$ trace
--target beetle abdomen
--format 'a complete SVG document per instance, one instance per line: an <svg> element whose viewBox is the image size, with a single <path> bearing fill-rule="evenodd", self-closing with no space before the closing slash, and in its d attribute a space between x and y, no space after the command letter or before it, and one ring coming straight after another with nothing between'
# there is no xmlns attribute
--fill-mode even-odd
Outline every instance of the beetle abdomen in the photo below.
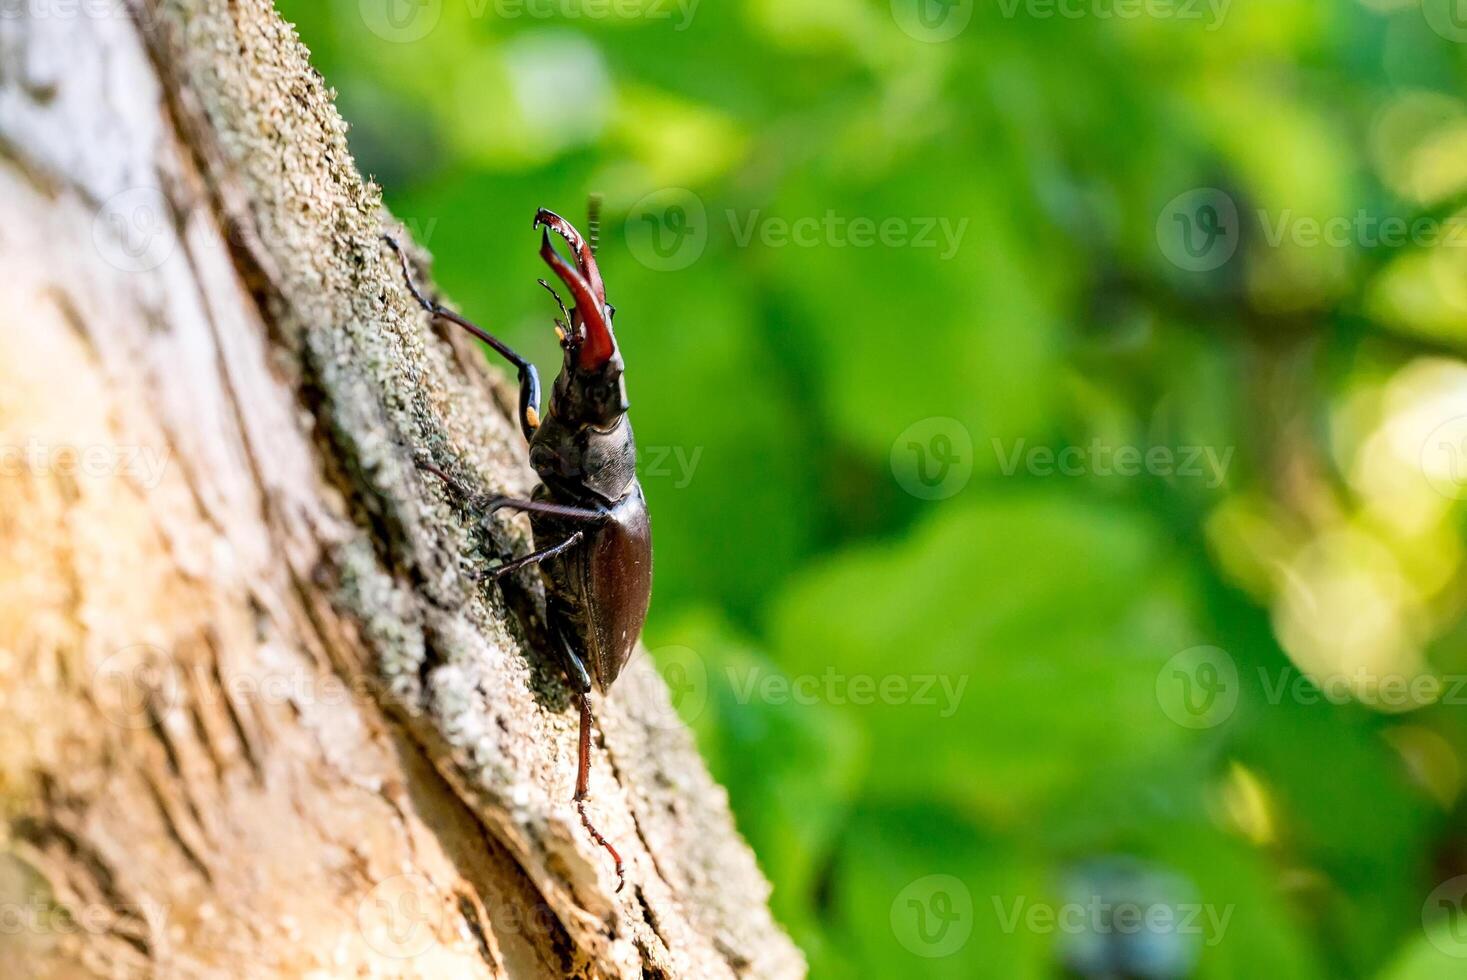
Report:
<svg viewBox="0 0 1467 980"><path fill-rule="evenodd" d="M640 485L634 484L632 491L612 508L610 520L590 535L581 551L587 608L587 652L590 658L587 665L596 683L603 691L611 686L628 660L642 630L650 600L652 569L651 533L645 502Z"/></svg>
<svg viewBox="0 0 1467 980"><path fill-rule="evenodd" d="M641 486L634 481L623 498L606 509L606 520L592 525L579 524L549 515L532 515L535 543L539 549L564 540L579 529L584 535L580 543L562 554L545 561L542 566L546 574L551 617L568 627L564 631L584 664L596 688L604 692L611 686L629 659L642 630L650 599L652 564L650 525ZM536 498L559 501L544 485L536 491Z"/></svg>

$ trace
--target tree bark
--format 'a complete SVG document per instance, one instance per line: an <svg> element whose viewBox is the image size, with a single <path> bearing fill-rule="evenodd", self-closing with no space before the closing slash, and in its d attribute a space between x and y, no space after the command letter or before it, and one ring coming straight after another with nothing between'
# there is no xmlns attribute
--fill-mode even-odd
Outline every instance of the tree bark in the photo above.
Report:
<svg viewBox="0 0 1467 980"><path fill-rule="evenodd" d="M768 887L646 656L638 655L600 707L590 812L627 859L628 886L619 895L610 859L581 829L572 803L576 717L557 666L538 641L542 595L530 574L505 591L477 583L473 572L529 546L523 516L482 517L414 463L428 459L479 492L527 493L534 480L505 404L512 396L475 346L432 326L409 299L379 235L391 222L353 163L329 92L267 0L27 0L0 5L0 745L0 952L7 975L43 977L380 976L800 976L805 965L767 910Z"/></svg>

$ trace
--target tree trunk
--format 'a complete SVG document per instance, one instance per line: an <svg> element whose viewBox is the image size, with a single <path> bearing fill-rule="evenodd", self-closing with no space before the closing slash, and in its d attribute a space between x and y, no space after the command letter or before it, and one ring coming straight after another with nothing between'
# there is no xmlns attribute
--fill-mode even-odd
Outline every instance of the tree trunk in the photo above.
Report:
<svg viewBox="0 0 1467 980"><path fill-rule="evenodd" d="M433 327L411 302L378 235L386 225L377 190L357 174L328 91L268 0L23 0L0 4L0 783L0 958L6 975L45 977L372 976L797 976L805 965L766 910L768 888L649 661L639 654L600 706L590 812L627 859L628 886L619 895L610 859L582 830L572 805L576 718L557 667L537 641L542 595L529 574L505 591L475 582L473 571L528 547L525 519L502 514L486 521L414 462L429 459L478 492L528 492L533 480L499 380L473 345Z"/></svg>

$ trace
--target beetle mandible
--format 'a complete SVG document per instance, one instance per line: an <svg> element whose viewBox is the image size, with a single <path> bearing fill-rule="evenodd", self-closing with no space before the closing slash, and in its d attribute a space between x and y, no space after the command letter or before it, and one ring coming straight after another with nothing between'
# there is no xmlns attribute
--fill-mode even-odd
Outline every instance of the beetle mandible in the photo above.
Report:
<svg viewBox="0 0 1467 980"><path fill-rule="evenodd" d="M580 708L578 764L574 801L585 829L614 858L620 891L625 879L621 855L592 824L586 812L592 719L591 690L605 694L628 661L641 632L650 599L652 564L651 533L645 498L635 471L636 454L624 381L624 363L613 333L614 307L608 303L592 245L564 218L543 208L536 212L533 227L542 230L540 255L573 297L570 310L546 279L538 281L555 299L562 316L555 320L564 359L543 418L539 413L540 383L535 366L487 331L423 296L414 284L404 254L392 238L386 239L399 258L409 291L424 310L467 330L516 366L519 384L518 420L529 445L529 460L541 480L529 500L500 497L488 500L488 513L510 508L529 513L535 549L531 554L496 566L487 574L494 579L538 563L546 583L548 632L563 661ZM551 231L565 240L575 258L573 266L552 245ZM454 481L439 469L423 465L454 486Z"/></svg>

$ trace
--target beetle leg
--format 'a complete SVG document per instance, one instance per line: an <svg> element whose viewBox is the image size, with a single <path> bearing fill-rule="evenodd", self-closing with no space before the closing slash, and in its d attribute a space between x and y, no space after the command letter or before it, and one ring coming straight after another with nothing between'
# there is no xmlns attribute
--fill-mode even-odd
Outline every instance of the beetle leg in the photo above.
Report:
<svg viewBox="0 0 1467 980"><path fill-rule="evenodd" d="M434 464L422 459L416 459L415 463L418 469L431 473L441 480L461 498L470 499L473 495L454 478L445 471Z"/></svg>
<svg viewBox="0 0 1467 980"><path fill-rule="evenodd" d="M589 782L591 727L593 719L589 693L580 693L580 709L577 782L574 800L582 823L590 836L612 856L618 878L617 893L626 885L623 861L618 851L592 824L586 810Z"/></svg>
<svg viewBox="0 0 1467 980"><path fill-rule="evenodd" d="M606 518L606 512L533 500L523 500L501 497L489 499L487 506L489 513L506 508L588 522L599 522Z"/></svg>
<svg viewBox="0 0 1467 980"><path fill-rule="evenodd" d="M492 514L501 509L511 509L555 516L576 521L599 522L607 518L607 514L601 511L533 500L523 500L505 497L478 498L457 480L435 464L418 458L415 462L418 468L433 474L445 483L455 494Z"/></svg>
<svg viewBox="0 0 1467 980"><path fill-rule="evenodd" d="M520 386L519 417L524 435L529 440L539 426L540 382L535 366L497 338L466 319L434 302L427 300L418 290L412 279L405 255L394 238L383 235L384 240L398 256L409 292L420 306L432 316L447 320L463 328L488 345L516 367Z"/></svg>
<svg viewBox="0 0 1467 980"><path fill-rule="evenodd" d="M563 633L557 630L556 635L563 653L568 677L572 687L576 690L579 710L579 732L576 788L573 799L581 821L590 836L612 856L618 877L618 893L625 885L624 864L619 852L592 824L586 811L586 803L589 793L591 730L594 719L589 693L592 688L591 678L583 662Z"/></svg>
<svg viewBox="0 0 1467 980"><path fill-rule="evenodd" d="M496 580L511 572L562 553L580 542L584 536L584 532L577 530L561 543L534 552L521 558L503 563L487 571L485 577Z"/></svg>
<svg viewBox="0 0 1467 980"><path fill-rule="evenodd" d="M578 696L586 694L592 690L592 681L589 673L580 657L575 653L572 645L562 632L556 630L555 637L559 643L562 654L565 659L565 665L569 682Z"/></svg>

